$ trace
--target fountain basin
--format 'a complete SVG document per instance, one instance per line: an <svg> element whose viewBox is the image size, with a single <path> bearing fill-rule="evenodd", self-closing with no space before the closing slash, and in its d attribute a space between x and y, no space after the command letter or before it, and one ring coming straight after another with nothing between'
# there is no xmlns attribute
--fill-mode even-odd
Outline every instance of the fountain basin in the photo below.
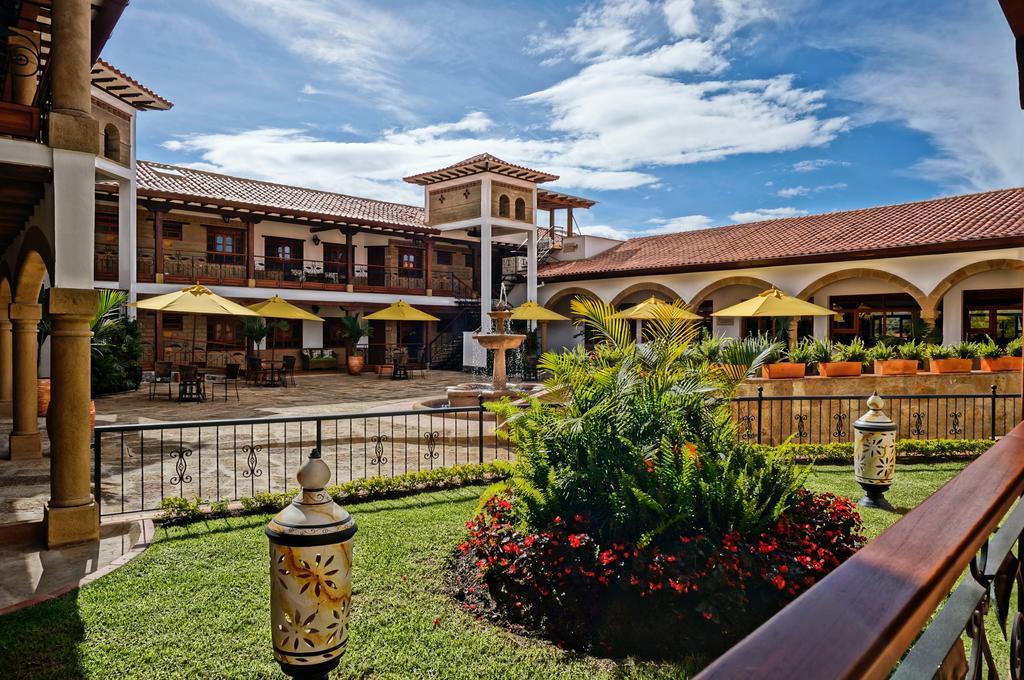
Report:
<svg viewBox="0 0 1024 680"><path fill-rule="evenodd" d="M505 350L514 349L520 346L526 340L526 335L520 334L476 334L471 337L478 342L484 349L491 350Z"/></svg>

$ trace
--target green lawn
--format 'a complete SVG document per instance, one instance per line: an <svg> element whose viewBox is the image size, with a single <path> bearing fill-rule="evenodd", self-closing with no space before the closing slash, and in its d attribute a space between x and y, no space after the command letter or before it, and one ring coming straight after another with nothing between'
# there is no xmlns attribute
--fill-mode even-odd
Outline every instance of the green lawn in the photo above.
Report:
<svg viewBox="0 0 1024 680"><path fill-rule="evenodd" d="M213 521L160 532L156 543L137 559L99 581L52 601L0 618L0 669L24 678L282 678L270 653L266 540L262 532L266 516ZM541 641L520 637L463 613L444 593L444 562L462 536L482 488L476 487L352 507L361 528L356 537L353 617L349 650L334 677L359 678L679 678L689 674L681 665L598 659L561 651ZM889 499L900 508L911 508L960 470L964 464L902 465ZM807 486L860 498L849 467L819 467L812 473ZM898 517L878 511L863 512L868 533L875 535Z"/></svg>

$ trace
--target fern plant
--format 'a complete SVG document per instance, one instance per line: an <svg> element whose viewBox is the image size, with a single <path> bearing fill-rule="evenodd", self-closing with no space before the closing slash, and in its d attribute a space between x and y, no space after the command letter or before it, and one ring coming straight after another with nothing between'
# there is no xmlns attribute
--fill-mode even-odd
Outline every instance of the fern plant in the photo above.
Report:
<svg viewBox="0 0 1024 680"><path fill-rule="evenodd" d="M586 516L601 541L638 541L642 546L672 532L698 531L717 536L734 529L751 530L768 525L792 504L803 480L791 461L738 442L733 428L730 399L738 385L777 348L777 343L746 339L722 346L719 366L691 352L698 332L693 324L664 316L648 321L644 344L636 344L625 321L614 316L615 310L601 301L576 299L571 310L599 341L590 351L580 348L561 354L543 354L538 367L550 375L546 386L562 400L556 405L534 402L525 409L507 402L490 406L506 419L506 435L516 447L519 460L508 483L518 518L531 530L542 530L559 517ZM722 365L738 367L733 372Z"/></svg>

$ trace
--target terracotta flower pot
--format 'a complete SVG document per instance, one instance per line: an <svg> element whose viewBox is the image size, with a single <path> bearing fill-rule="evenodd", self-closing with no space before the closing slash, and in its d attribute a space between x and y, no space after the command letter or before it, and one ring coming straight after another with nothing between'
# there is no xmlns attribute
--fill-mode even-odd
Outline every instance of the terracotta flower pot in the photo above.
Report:
<svg viewBox="0 0 1024 680"><path fill-rule="evenodd" d="M933 373L967 373L971 372L973 365L973 359L955 358L949 358L945 359L930 359L930 371Z"/></svg>
<svg viewBox="0 0 1024 680"><path fill-rule="evenodd" d="M1024 361L1024 357L1003 356L996 358L980 358L981 371L990 372L995 372L1022 371Z"/></svg>
<svg viewBox="0 0 1024 680"><path fill-rule="evenodd" d="M802 363L770 363L762 366L762 377L769 379L786 379L803 378L806 373L806 364Z"/></svg>
<svg viewBox="0 0 1024 680"><path fill-rule="evenodd" d="M889 376L900 375L915 375L918 370L918 360L914 359L891 359L889 360L875 360L873 364L874 372L877 375Z"/></svg>
<svg viewBox="0 0 1024 680"><path fill-rule="evenodd" d="M47 415L51 394L51 383L50 379L39 379L37 390L37 401L38 417L44 417Z"/></svg>
<svg viewBox="0 0 1024 680"><path fill-rule="evenodd" d="M347 369L350 375L357 376L362 373L364 366L364 357L360 355L355 355L347 357Z"/></svg>
<svg viewBox="0 0 1024 680"><path fill-rule="evenodd" d="M862 363L853 361L844 361L842 362L823 362L818 364L818 369L821 376L830 378L835 377L854 377L862 375Z"/></svg>

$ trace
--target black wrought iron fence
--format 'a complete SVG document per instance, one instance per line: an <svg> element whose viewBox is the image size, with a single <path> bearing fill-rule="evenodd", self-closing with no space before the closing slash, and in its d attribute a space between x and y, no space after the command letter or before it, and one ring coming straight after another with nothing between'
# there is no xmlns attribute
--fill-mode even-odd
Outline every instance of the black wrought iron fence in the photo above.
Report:
<svg viewBox="0 0 1024 680"><path fill-rule="evenodd" d="M776 445L785 442L818 444L853 441L853 422L866 412L865 402L869 395L831 396L765 396L760 386L756 396L734 398L733 411L740 438L761 444ZM993 384L987 394L881 395L886 403L884 410L898 426L897 437L903 439L997 439L1013 429L1020 421L1020 394L1000 393Z"/></svg>
<svg viewBox="0 0 1024 680"><path fill-rule="evenodd" d="M202 502L231 501L263 492L280 492L295 488L295 473L314 446L333 470L332 484L379 476L391 476L455 465L512 459L512 447L497 431L497 422L480 406L318 416L284 417L97 426L94 435L94 483L102 516L157 510L165 497L199 498Z"/></svg>

